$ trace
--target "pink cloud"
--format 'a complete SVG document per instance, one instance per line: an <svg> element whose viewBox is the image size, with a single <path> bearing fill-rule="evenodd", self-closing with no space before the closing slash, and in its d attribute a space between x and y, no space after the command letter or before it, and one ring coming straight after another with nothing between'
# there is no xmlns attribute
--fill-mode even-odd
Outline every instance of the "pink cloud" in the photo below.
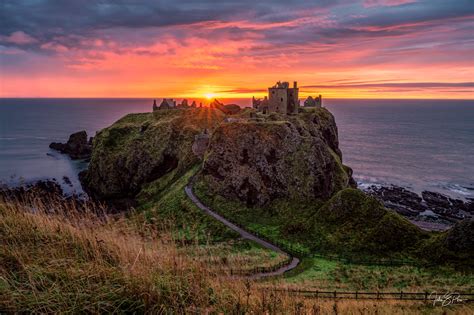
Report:
<svg viewBox="0 0 474 315"><path fill-rule="evenodd" d="M404 4L413 3L417 1L415 0L366 0L363 2L363 6L366 7L385 6L398 6Z"/></svg>
<svg viewBox="0 0 474 315"><path fill-rule="evenodd" d="M49 42L44 44L43 45L42 43L41 48L45 50L50 50L59 53L63 53L68 51L69 49L63 45L55 43Z"/></svg>
<svg viewBox="0 0 474 315"><path fill-rule="evenodd" d="M29 35L25 33L22 31L16 31L7 36L0 36L0 40L10 43L14 44L21 45L31 44L37 42L37 40Z"/></svg>

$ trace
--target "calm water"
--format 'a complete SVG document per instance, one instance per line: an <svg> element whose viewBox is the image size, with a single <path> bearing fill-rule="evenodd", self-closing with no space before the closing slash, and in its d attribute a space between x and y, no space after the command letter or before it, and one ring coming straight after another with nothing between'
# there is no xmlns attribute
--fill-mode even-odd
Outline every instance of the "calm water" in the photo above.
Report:
<svg viewBox="0 0 474 315"><path fill-rule="evenodd" d="M363 186L370 184L395 184L408 187L418 192L425 189L437 191L456 197L474 197L474 101L422 100L350 100L326 99L324 105L335 115L339 130L339 137L345 163L353 168L356 180ZM91 135L128 113L151 111L151 99L0 99L0 180L5 183L14 184L55 177L61 184L63 176L69 176L74 187L64 186L67 191L82 192L77 177L77 172L86 167L84 163L73 161L47 147L51 141L65 142L70 133L84 129ZM242 105L248 105L248 100L231 100Z"/></svg>

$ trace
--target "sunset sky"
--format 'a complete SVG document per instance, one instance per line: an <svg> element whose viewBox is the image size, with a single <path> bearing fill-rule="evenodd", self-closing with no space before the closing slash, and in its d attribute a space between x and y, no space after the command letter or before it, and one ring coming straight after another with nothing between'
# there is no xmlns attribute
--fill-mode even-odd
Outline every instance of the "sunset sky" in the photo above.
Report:
<svg viewBox="0 0 474 315"><path fill-rule="evenodd" d="M439 0L283 1L200 1L178 0L150 1L0 0L0 97L201 97L206 94L221 98L264 96L267 87L279 81L299 81L301 98L311 94L322 94L326 97L361 98L449 98L474 99L474 0Z"/></svg>

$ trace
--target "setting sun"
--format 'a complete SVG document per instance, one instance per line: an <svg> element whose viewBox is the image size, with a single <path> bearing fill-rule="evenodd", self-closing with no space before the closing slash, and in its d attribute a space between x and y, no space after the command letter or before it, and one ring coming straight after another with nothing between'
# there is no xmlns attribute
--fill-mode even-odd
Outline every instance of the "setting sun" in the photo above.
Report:
<svg viewBox="0 0 474 315"><path fill-rule="evenodd" d="M203 95L205 96L205 98L209 100L215 97L215 94L213 93L207 93Z"/></svg>

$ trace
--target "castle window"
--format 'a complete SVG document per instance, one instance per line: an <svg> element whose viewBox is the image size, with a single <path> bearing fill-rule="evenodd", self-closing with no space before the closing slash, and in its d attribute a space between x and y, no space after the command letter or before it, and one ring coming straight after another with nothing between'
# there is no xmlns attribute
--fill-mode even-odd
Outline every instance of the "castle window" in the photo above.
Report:
<svg viewBox="0 0 474 315"><path fill-rule="evenodd" d="M283 98L281 98L281 102L283 102Z"/></svg>

